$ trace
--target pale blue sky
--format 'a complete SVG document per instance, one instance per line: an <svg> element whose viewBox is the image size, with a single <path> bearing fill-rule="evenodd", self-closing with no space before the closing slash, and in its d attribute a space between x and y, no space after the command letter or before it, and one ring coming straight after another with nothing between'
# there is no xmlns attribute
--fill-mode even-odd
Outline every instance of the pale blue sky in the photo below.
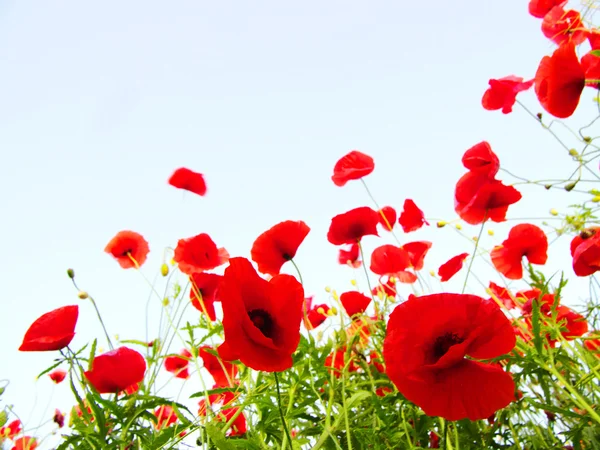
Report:
<svg viewBox="0 0 600 450"><path fill-rule="evenodd" d="M0 171L2 257L0 261L4 318L0 332L0 377L12 380L4 399L14 403L29 428L43 420L51 382L45 378L34 385L34 376L49 364L53 355L16 352L26 328L38 315L60 306L79 302L64 271L73 266L81 286L96 297L111 333L144 339L144 308L149 288L135 271L124 271L102 250L116 232L128 228L144 234L152 249L143 271L152 279L162 263L162 250L182 239L205 231L232 254L246 256L255 237L281 220L304 220L313 228L297 257L308 291L326 302L323 286L349 289L350 270L336 265L337 250L324 239L332 216L370 203L358 182L339 189L329 180L335 160L354 148L374 156L377 170L366 180L380 203L400 208L405 198L413 198L429 217L453 219L453 186L464 171L459 158L467 148L484 139L491 143L503 166L530 178L566 176L564 151L518 107L512 115L484 111L479 102L489 79L513 74L532 78L541 57L553 49L540 32L540 21L528 15L526 1L495 2L475 0L412 2L373 1L283 2L130 1L124 2L29 1L0 0L0 148L3 156ZM403 241L430 238L435 242L428 269L471 247L451 231L432 229L400 237ZM573 202L571 198L531 188L524 191L524 200L509 212L510 217L546 216L549 207ZM173 170L182 165L205 174L209 191L204 199L172 188L165 183ZM89 304L82 303L76 347L101 333ZM65 409L72 404L67 385L60 385L51 406ZM532 91L521 96L536 112L540 109ZM506 237L496 226L497 236L487 241L488 247ZM558 255L557 264L570 271L569 261ZM38 405L31 414L35 389L40 393ZM587 91L584 110L593 107ZM371 238L366 245L371 248L381 242ZM475 236L477 227L464 227Z"/></svg>

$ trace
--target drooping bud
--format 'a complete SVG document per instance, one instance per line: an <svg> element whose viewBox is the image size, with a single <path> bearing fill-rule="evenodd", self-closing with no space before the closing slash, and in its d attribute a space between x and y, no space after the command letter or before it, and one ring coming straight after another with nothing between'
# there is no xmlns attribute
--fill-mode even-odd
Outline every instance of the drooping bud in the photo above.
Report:
<svg viewBox="0 0 600 450"><path fill-rule="evenodd" d="M552 208L550 211L550 214L553 216L557 216L559 213L556 209Z"/></svg>
<svg viewBox="0 0 600 450"><path fill-rule="evenodd" d="M163 277L166 277L169 273L169 268L167 264L163 263L160 270Z"/></svg>
<svg viewBox="0 0 600 450"><path fill-rule="evenodd" d="M462 230L462 225L459 223L455 225L455 228L458 230Z"/></svg>
<svg viewBox="0 0 600 450"><path fill-rule="evenodd" d="M577 181L574 181L564 186L564 189L568 192L572 191L576 186L577 185Z"/></svg>
<svg viewBox="0 0 600 450"><path fill-rule="evenodd" d="M491 229L489 229L488 228L487 233L489 236L493 236L494 235L494 231Z"/></svg>
<svg viewBox="0 0 600 450"><path fill-rule="evenodd" d="M447 222L443 221L438 221L436 225L437 225L438 228L441 228L447 225Z"/></svg>
<svg viewBox="0 0 600 450"><path fill-rule="evenodd" d="M85 291L79 291L78 294L79 299L85 300L86 299L89 297L88 293Z"/></svg>
<svg viewBox="0 0 600 450"><path fill-rule="evenodd" d="M75 275L74 270L70 268L68 269L67 270L67 275L70 277L68 278L74 279Z"/></svg>

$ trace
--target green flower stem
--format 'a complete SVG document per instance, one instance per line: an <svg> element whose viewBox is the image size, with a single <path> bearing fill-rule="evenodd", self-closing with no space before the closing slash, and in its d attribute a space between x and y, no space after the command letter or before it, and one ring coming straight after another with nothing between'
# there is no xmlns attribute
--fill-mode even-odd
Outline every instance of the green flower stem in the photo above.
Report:
<svg viewBox="0 0 600 450"><path fill-rule="evenodd" d="M293 259L288 260L291 262L295 269L298 275L299 280L302 285L304 285L302 276L300 271L298 267L294 261Z"/></svg>
<svg viewBox="0 0 600 450"><path fill-rule="evenodd" d="M292 448L292 439L289 432L285 419L285 415L283 411L281 397L279 380L277 372L274 372L274 376L276 385L278 408L280 415L283 429L288 440L290 444L290 448ZM286 444L285 437L282 441L282 450L285 448L285 442Z"/></svg>
<svg viewBox="0 0 600 450"><path fill-rule="evenodd" d="M481 239L487 218L487 210L482 223L479 232L470 261L465 279L461 293L464 294L466 289L469 276L471 272L474 261L477 255L478 246Z"/></svg>
<svg viewBox="0 0 600 450"><path fill-rule="evenodd" d="M89 299L93 306L95 310L97 316L104 332L106 338L109 346L112 351L114 348L112 341L107 331L107 329L101 315L99 311L99 309L94 299L91 295L88 294L87 298ZM74 278L71 278L73 285L77 290L81 292L81 290L76 283Z"/></svg>

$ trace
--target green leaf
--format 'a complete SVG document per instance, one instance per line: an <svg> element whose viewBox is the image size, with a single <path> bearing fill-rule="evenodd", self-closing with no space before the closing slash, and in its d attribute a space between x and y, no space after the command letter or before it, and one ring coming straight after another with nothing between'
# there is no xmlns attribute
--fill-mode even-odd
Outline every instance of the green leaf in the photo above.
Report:
<svg viewBox="0 0 600 450"><path fill-rule="evenodd" d="M91 370L92 366L92 363L95 356L97 345L97 339L94 339L94 340L91 347L89 359L88 364L88 371Z"/></svg>
<svg viewBox="0 0 600 450"><path fill-rule="evenodd" d="M211 424L207 424L205 428L207 434L211 440L219 450L233 450L236 448L229 442L225 436L215 425Z"/></svg>
<svg viewBox="0 0 600 450"><path fill-rule="evenodd" d="M225 393L226 392L240 392L244 393L245 391L246 390L239 387L231 388L232 387L227 387L225 388L220 388L212 389L204 391L200 391L190 395L190 398L193 398L204 397L208 395Z"/></svg>
<svg viewBox="0 0 600 450"><path fill-rule="evenodd" d="M600 50L593 50L589 52L591 55L598 57L600 57Z"/></svg>
<svg viewBox="0 0 600 450"><path fill-rule="evenodd" d="M6 411L2 410L4 411L0 411L0 427L4 426L6 423L8 419L8 415L7 415Z"/></svg>

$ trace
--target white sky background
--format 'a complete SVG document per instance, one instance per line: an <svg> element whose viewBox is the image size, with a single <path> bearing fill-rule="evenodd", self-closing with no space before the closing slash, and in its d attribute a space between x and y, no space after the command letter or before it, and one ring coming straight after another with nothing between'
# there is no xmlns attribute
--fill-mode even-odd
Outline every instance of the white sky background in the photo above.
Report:
<svg viewBox="0 0 600 450"><path fill-rule="evenodd" d="M355 207L371 204L359 182L338 189L330 179L335 160L354 148L373 156L377 170L365 180L380 203L400 209L405 198L413 198L429 217L453 220L453 185L465 171L459 160L467 147L488 139L506 169L531 178L568 177L572 164L554 140L517 106L511 115L485 111L479 102L489 80L512 74L532 78L540 59L554 48L540 33L541 21L528 15L526 1L484 2L477 0L413 2L357 1L251 2L159 1L97 2L0 0L0 173L2 324L0 331L0 378L12 381L3 399L14 404L28 428L50 418L55 406L66 411L74 402L66 383L55 388L47 376L35 383L34 376L50 364L54 355L17 352L26 328L41 314L63 305L81 303L75 348L102 333L90 304L79 301L65 270L74 267L79 284L96 298L110 332L124 338L145 339L144 308L150 290L136 271L123 269L102 250L115 233L126 228L143 233L152 249L143 271L151 280L159 272L164 248L204 231L234 256L247 256L255 237L281 220L304 220L313 229L296 257L309 293L316 293L316 302L328 302L324 289L327 284L342 292L350 288L351 270L337 265L337 250L325 240L331 217ZM581 201L581 196L531 187L522 189L524 200L509 210L509 217L548 217L548 209ZM434 227L404 237L398 228L401 241L431 239L434 243L425 270L435 269L448 258L474 247L447 227L439 231ZM204 198L167 186L167 178L181 165L205 174L209 191ZM565 238L551 249L548 274L560 267L573 277ZM592 90L587 89L572 123L579 127L593 117ZM483 246L488 248L506 238L507 227L493 225L495 237L484 236ZM570 287L574 304L587 294L585 280ZM536 112L540 110L533 91L519 97ZM367 238L367 248L394 242L383 232L385 239ZM460 291L466 270L444 289ZM485 266L478 262L475 269L487 281ZM480 228L464 225L467 234L476 235ZM473 279L472 292L485 294ZM198 382L189 391L201 390Z"/></svg>

